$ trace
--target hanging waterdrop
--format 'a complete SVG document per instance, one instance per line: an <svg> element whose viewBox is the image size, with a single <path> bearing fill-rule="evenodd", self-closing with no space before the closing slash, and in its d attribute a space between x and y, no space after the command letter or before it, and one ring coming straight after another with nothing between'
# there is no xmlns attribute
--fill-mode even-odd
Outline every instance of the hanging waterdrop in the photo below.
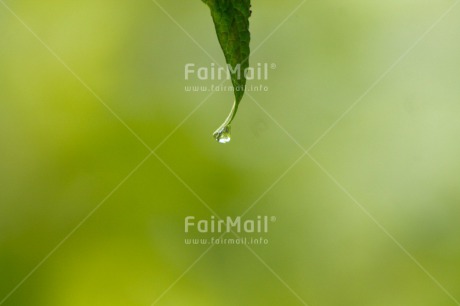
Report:
<svg viewBox="0 0 460 306"><path fill-rule="evenodd" d="M227 143L231 141L231 126L229 125L222 127L215 131L213 135L217 142L218 141L220 143Z"/></svg>

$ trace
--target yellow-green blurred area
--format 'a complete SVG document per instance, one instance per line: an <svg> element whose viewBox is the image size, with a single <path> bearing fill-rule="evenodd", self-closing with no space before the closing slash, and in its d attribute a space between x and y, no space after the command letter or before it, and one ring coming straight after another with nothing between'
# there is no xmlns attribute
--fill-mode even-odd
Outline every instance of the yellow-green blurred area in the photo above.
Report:
<svg viewBox="0 0 460 306"><path fill-rule="evenodd" d="M251 23L252 63L276 63L264 84L270 91L249 93L264 110L246 95L233 124L233 142L221 146L211 136L231 109L232 93L185 92L185 85L217 83L213 81L184 80L184 65L209 66L214 58L225 65L207 6L200 1L158 1L163 10L153 1L64 1L0 0L0 305L5 306L75 306L208 305L302 305L323 306L348 305L383 306L459 305L460 295L460 5L451 8L453 0L419 1L307 1L299 7L300 0L253 1ZM208 219L213 215L206 205L220 216L238 216L255 204L245 217L277 216L268 233L269 245L250 246L254 253L244 246L214 246L203 255L209 246L184 244L184 217ZM132 132L157 154L148 156L149 151Z"/></svg>

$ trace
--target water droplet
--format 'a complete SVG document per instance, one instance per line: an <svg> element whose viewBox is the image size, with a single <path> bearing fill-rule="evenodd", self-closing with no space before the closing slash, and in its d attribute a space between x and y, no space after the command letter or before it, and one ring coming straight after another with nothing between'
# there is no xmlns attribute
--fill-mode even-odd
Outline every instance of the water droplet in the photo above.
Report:
<svg viewBox="0 0 460 306"><path fill-rule="evenodd" d="M215 131L213 135L217 142L218 141L220 143L226 143L230 142L231 138L231 126L229 125L228 125L221 127Z"/></svg>

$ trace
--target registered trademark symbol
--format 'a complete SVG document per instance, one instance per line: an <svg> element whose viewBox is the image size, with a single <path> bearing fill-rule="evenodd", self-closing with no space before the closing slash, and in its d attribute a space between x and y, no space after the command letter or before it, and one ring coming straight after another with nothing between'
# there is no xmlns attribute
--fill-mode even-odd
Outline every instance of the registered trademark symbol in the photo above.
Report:
<svg viewBox="0 0 460 306"><path fill-rule="evenodd" d="M270 218L271 222L276 222L277 218L274 216L273 216Z"/></svg>
<svg viewBox="0 0 460 306"><path fill-rule="evenodd" d="M276 69L277 67L278 66L274 63L273 62L270 66L271 69Z"/></svg>

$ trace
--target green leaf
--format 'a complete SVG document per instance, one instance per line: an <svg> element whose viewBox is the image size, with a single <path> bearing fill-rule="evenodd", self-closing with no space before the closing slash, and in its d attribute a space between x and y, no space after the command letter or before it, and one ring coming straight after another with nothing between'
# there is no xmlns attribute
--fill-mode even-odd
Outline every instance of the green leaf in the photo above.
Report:
<svg viewBox="0 0 460 306"><path fill-rule="evenodd" d="M245 71L249 66L250 46L249 18L251 14L250 6L251 8L250 0L203 0L210 8L216 31L217 37L224 54L230 72L235 98L233 107L228 117L219 129L214 134L217 141L224 143L230 141L230 133L231 123L236 114L239 104L243 98L246 82Z"/></svg>

